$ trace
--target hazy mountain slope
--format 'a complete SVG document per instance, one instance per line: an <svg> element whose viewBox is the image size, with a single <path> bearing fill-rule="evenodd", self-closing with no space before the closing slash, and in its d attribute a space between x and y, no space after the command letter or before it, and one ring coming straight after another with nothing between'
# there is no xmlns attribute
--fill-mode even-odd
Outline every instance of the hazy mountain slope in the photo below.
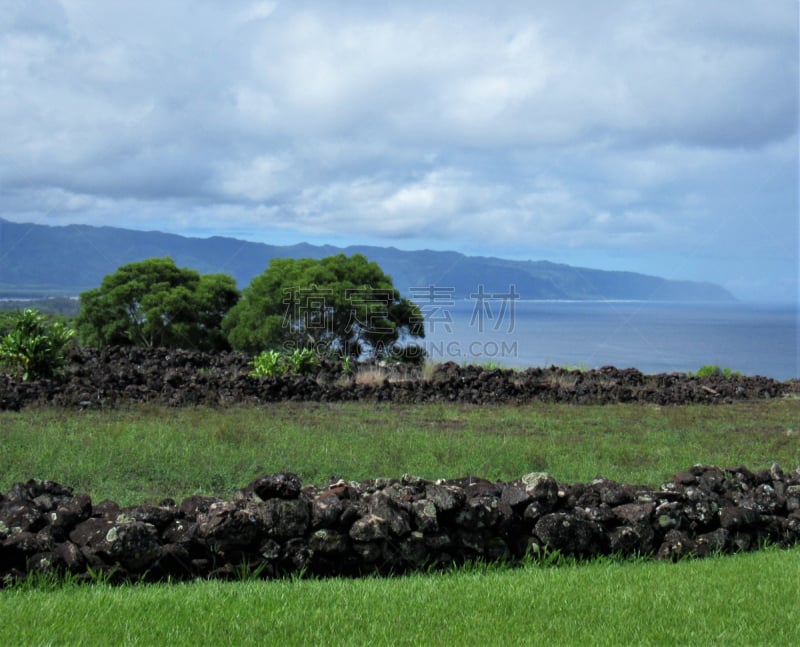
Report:
<svg viewBox="0 0 800 647"><path fill-rule="evenodd" d="M248 242L226 237L192 238L158 232L144 232L111 227L95 227L83 225L51 226L15 223L0 219L0 296L35 294L75 294L99 285L103 277L123 264L148 258L170 256L180 267L190 267L202 273L221 272L234 276L240 288L246 287L255 275L261 274L273 257L322 257L341 252L348 254L359 252L376 262L394 279L395 285L408 296L412 289L432 285L446 289L456 297L467 297L483 285L488 292L508 292L511 285L522 298L549 299L640 299L684 301L733 301L731 294L715 284L684 281L675 281L629 272L611 272L539 261L515 261L489 257L469 257L459 253L426 250L404 251L393 248L358 246L340 248L305 244L282 246Z"/></svg>

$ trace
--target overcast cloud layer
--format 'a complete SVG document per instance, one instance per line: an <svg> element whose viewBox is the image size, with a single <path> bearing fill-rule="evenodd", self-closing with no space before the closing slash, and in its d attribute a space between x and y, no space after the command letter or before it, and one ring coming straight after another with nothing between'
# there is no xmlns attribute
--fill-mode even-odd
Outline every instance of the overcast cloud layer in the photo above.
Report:
<svg viewBox="0 0 800 647"><path fill-rule="evenodd" d="M794 0L502 2L268 2L193 0L4 0L0 18L0 216L21 222L105 224L202 236L220 234L281 244L298 242L363 243L458 250L474 254L537 259L719 282L743 298L797 299L798 260L798 3Z"/></svg>

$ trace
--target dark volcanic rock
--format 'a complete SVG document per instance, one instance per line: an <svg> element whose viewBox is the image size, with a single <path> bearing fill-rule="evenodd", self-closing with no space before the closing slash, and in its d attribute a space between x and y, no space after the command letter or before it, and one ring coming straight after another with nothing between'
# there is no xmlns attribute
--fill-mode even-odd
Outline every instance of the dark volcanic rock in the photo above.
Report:
<svg viewBox="0 0 800 647"><path fill-rule="evenodd" d="M748 508L731 506L723 508L720 512L720 524L723 528L732 529L748 528L758 524L761 519L761 515L757 510Z"/></svg>
<svg viewBox="0 0 800 647"><path fill-rule="evenodd" d="M157 402L170 406L224 406L237 403L260 403L284 400L325 402L334 401L359 401L404 403L457 402L476 404L509 403L520 404L542 401L559 401L577 404L596 404L633 401L666 404L704 403L715 404L747 399L772 398L798 391L798 381L778 382L764 377L716 376L697 378L681 374L644 375L633 369L620 370L610 367L586 371L570 371L559 368L532 368L522 371L462 367L450 362L438 366L428 381L412 371L386 368L387 378L379 384L338 383L341 368L330 362L324 362L316 376L259 378L249 376L251 357L240 353L206 354L188 350L109 347L104 349L80 348L70 354L71 363L58 379L24 382L0 373L0 409L17 410L31 403L50 403L60 406L83 408L113 407L134 402Z"/></svg>
<svg viewBox="0 0 800 647"><path fill-rule="evenodd" d="M633 525L650 522L656 506L652 503L636 504L638 503L629 503L616 506L613 510L614 515L622 521Z"/></svg>
<svg viewBox="0 0 800 647"><path fill-rule="evenodd" d="M271 499L255 505L262 524L268 535L278 538L285 539L304 536L310 524L310 506L307 501L300 499Z"/></svg>
<svg viewBox="0 0 800 647"><path fill-rule="evenodd" d="M756 549L766 541L789 547L800 540L800 470L787 474L777 466L757 472L697 465L657 489L618 483L599 478L587 484L559 484L549 475L535 472L510 483L495 483L474 477L436 482L407 475L399 479L374 479L360 483L333 482L325 487L303 486L297 477L288 473L258 477L228 501L207 497L189 497L179 507L166 498L161 505L119 506L111 500L92 506L89 496L51 482L33 481L15 484L0 500L0 583L32 571L65 570L87 579L91 569L124 578L179 579L202 577L231 579L256 571L269 578L300 571L320 576L400 572L475 559L492 560L520 559L530 551L543 550L584 557L600 554L647 555L669 560Z"/></svg>
<svg viewBox="0 0 800 647"><path fill-rule="evenodd" d="M446 514L455 510L461 506L466 499L466 495L462 489L453 486L430 484L425 488L425 498L432 503L438 512Z"/></svg>
<svg viewBox="0 0 800 647"><path fill-rule="evenodd" d="M50 516L50 524L54 527L68 534L77 524L89 518L92 513L92 508L91 499L88 494L80 493L71 498L59 504Z"/></svg>
<svg viewBox="0 0 800 647"><path fill-rule="evenodd" d="M532 473L525 476L520 479L522 485L525 489L526 494L533 500L538 502L547 509L553 508L558 499L559 486L555 479L547 473Z"/></svg>
<svg viewBox="0 0 800 647"><path fill-rule="evenodd" d="M106 566L120 565L131 573L143 572L161 556L161 546L156 528L150 524L135 521L119 523L113 520L92 518L81 523L70 533L69 540L80 548L87 561Z"/></svg>
<svg viewBox="0 0 800 647"><path fill-rule="evenodd" d="M311 523L313 528L335 528L345 508L345 504L342 502L337 494L328 490L321 493L318 497L314 499L311 505Z"/></svg>
<svg viewBox="0 0 800 647"><path fill-rule="evenodd" d="M349 536L354 540L358 542L368 542L388 539L390 533L389 522L385 519L374 514L369 514L355 521L349 531Z"/></svg>
<svg viewBox="0 0 800 647"><path fill-rule="evenodd" d="M197 521L197 535L208 547L213 552L223 556L234 551L246 550L253 547L257 543L257 539L264 534L265 529L262 520L262 515L255 508L240 508L236 503L224 501L210 505L208 512L198 514Z"/></svg>
<svg viewBox="0 0 800 647"><path fill-rule="evenodd" d="M551 513L540 518L535 525L535 535L549 548L557 550L565 554L585 556L596 552L595 548L596 536L595 527L592 523L565 513Z"/></svg>
<svg viewBox="0 0 800 647"><path fill-rule="evenodd" d="M663 542L657 552L657 558L664 560L670 560L674 561L690 555L694 553L696 547L696 543L687 533L676 530L669 530L665 536Z"/></svg>
<svg viewBox="0 0 800 647"><path fill-rule="evenodd" d="M199 514L208 512L211 506L216 503L221 503L222 498L197 495L193 495L182 502L179 508L181 514L189 519L196 519Z"/></svg>
<svg viewBox="0 0 800 647"><path fill-rule="evenodd" d="M256 494L260 499L265 500L273 498L290 499L294 499L298 497L302 488L302 483L297 475L290 473L279 473L281 474L265 475L260 477L252 482L241 491L246 496L251 493Z"/></svg>
<svg viewBox="0 0 800 647"><path fill-rule="evenodd" d="M655 532L652 526L646 523L638 523L633 525L626 525L618 527L611 531L609 535L609 539L610 549L612 553L624 555L631 555L635 554L644 555L651 554L654 548Z"/></svg>

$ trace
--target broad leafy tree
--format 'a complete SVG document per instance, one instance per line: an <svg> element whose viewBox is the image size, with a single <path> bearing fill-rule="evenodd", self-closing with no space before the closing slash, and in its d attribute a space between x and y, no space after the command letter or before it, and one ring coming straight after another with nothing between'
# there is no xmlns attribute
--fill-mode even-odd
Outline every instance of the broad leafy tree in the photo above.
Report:
<svg viewBox="0 0 800 647"><path fill-rule="evenodd" d="M349 257L340 254L319 260L311 259L273 259L264 273L255 278L223 322L223 327L233 348L253 353L268 349L287 351L299 348L312 348L318 351L329 351L349 357L369 356L381 358L396 355L399 348L408 346L424 336L423 317L417 305L401 296L390 279L377 264L358 254Z"/></svg>
<svg viewBox="0 0 800 647"><path fill-rule="evenodd" d="M80 338L83 343L96 346L119 345L156 346L186 348L209 351L224 350L229 347L221 328L221 321L238 300L239 293L232 277L222 274L201 275L194 270L177 267L170 258L155 258L122 266L114 273L106 276L99 288L80 294L81 307L77 322Z"/></svg>

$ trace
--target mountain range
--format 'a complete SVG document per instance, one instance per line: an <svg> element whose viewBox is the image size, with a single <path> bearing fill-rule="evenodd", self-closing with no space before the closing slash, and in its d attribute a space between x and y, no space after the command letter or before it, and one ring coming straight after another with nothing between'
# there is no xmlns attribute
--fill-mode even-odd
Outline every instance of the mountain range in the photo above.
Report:
<svg viewBox="0 0 800 647"><path fill-rule="evenodd" d="M53 226L13 222L0 218L0 298L76 295L99 285L106 274L112 273L121 265L154 257L171 257L178 266L191 268L201 273L225 273L234 277L240 289L246 287L254 277L263 272L274 257L319 258L340 253L360 253L379 264L405 296L413 297L433 286L454 298L466 298L483 287L488 292L509 292L511 286L522 299L612 300L617 299L672 301L734 301L734 297L722 287L708 282L678 281L630 272L589 269L543 261L524 261L472 256L450 251L405 251L390 247L362 246L337 247L305 244L279 246L224 237L196 238L160 232L82 225Z"/></svg>

